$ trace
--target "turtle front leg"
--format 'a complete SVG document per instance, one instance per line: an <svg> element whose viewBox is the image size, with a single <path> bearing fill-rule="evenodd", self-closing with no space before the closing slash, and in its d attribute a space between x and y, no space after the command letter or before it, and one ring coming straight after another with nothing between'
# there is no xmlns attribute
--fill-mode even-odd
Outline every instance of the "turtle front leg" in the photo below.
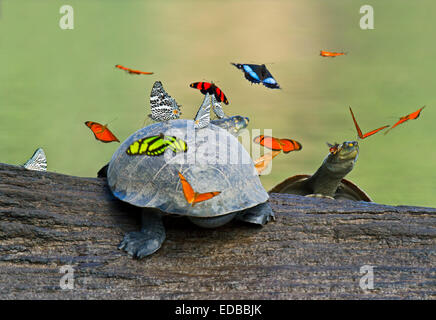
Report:
<svg viewBox="0 0 436 320"><path fill-rule="evenodd" d="M322 198L328 199L335 200L335 198L331 196L317 193L315 194L309 194L304 197Z"/></svg>
<svg viewBox="0 0 436 320"><path fill-rule="evenodd" d="M275 220L275 216L270 205L268 201L256 206L242 211L235 219L246 222L260 225L264 225L271 220Z"/></svg>
<svg viewBox="0 0 436 320"><path fill-rule="evenodd" d="M141 231L137 232L131 232L126 234L118 247L134 257L140 259L149 255L157 251L161 246L165 239L166 235L161 213L153 210L148 210L144 209L141 215Z"/></svg>

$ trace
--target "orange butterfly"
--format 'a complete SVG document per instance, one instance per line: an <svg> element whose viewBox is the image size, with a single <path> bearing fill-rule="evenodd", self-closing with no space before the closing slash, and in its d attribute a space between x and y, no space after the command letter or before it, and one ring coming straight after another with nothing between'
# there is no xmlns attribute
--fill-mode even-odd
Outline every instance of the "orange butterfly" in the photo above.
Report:
<svg viewBox="0 0 436 320"><path fill-rule="evenodd" d="M265 170L274 157L275 157L282 151L278 151L274 150L269 153L265 154L254 161L256 170L257 170L257 173L260 174Z"/></svg>
<svg viewBox="0 0 436 320"><path fill-rule="evenodd" d="M405 116L401 117L399 121L393 125L390 129L385 132L385 135L392 129L399 125L400 124L405 122L409 120L413 120L418 118L419 117L421 112L424 109L425 105L418 110L412 113Z"/></svg>
<svg viewBox="0 0 436 320"><path fill-rule="evenodd" d="M361 139L363 139L372 135L376 133L381 130L385 129L386 128L390 126L388 125L386 125L377 129L371 131L364 134L362 134L362 132L359 126L358 125L353 113L351 107L349 107L354 123L359 137Z"/></svg>
<svg viewBox="0 0 436 320"><path fill-rule="evenodd" d="M154 73L152 72L145 72L141 71L128 68L124 67L120 65L115 65L116 68L120 68L118 69L124 70L130 74L145 74L149 75Z"/></svg>
<svg viewBox="0 0 436 320"><path fill-rule="evenodd" d="M292 151L297 151L302 149L302 145L298 142L294 140L290 139L280 139L268 136L261 135L256 137L252 140L256 143L275 151L283 151L284 153L288 153Z"/></svg>
<svg viewBox="0 0 436 320"><path fill-rule="evenodd" d="M190 206L194 206L196 203L204 201L212 198L220 194L222 192L214 191L216 192L200 193L195 192L189 183L183 175L179 172L178 172L181 183L182 183L183 191L186 201L192 205Z"/></svg>
<svg viewBox="0 0 436 320"><path fill-rule="evenodd" d="M324 57L334 57L344 55L347 53L343 53L324 51L321 50L320 55Z"/></svg>
<svg viewBox="0 0 436 320"><path fill-rule="evenodd" d="M102 125L96 122L88 121L86 121L85 124L87 126L91 129L94 134L96 139L102 142L107 143L115 141L120 142L115 136L107 127L107 125Z"/></svg>

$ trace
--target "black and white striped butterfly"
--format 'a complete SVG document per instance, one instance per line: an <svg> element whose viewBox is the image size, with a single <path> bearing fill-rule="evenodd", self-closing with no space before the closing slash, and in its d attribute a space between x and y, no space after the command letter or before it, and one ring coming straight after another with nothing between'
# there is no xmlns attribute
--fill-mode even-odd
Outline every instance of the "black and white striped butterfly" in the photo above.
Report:
<svg viewBox="0 0 436 320"><path fill-rule="evenodd" d="M227 117L224 112L221 105L217 100L215 96L216 95L212 95L211 97L212 101L211 99L212 104L212 108L216 116L220 119L226 118Z"/></svg>
<svg viewBox="0 0 436 320"><path fill-rule="evenodd" d="M212 96L214 96L207 93L206 94L204 100L197 113L194 120L194 128L199 129L203 128L208 126L210 122L210 111L212 104Z"/></svg>
<svg viewBox="0 0 436 320"><path fill-rule="evenodd" d="M179 118L181 114L180 109L175 100L164 90L161 81L156 81L153 86L150 97L150 103L151 113L149 116L152 120L157 121L166 121Z"/></svg>
<svg viewBox="0 0 436 320"><path fill-rule="evenodd" d="M45 154L42 148L38 148L34 153L30 159L22 166L28 170L45 171L47 170L47 162Z"/></svg>

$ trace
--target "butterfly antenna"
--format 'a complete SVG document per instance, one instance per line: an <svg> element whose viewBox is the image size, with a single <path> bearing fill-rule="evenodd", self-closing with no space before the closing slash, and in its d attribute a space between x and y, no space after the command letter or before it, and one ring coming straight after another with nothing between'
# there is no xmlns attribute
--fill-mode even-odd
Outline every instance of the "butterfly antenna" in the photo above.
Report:
<svg viewBox="0 0 436 320"><path fill-rule="evenodd" d="M107 122L106 126L107 125L118 119L118 117L117 117L113 119L108 122Z"/></svg>

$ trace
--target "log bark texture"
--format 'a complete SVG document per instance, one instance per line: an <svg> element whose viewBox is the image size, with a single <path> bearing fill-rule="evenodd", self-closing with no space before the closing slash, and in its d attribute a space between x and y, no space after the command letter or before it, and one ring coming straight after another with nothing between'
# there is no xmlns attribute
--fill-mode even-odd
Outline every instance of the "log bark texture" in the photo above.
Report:
<svg viewBox="0 0 436 320"><path fill-rule="evenodd" d="M115 200L111 194L104 179L75 177L54 173L29 171L17 166L0 164L0 299L271 299L436 299L436 209L432 208L387 205L311 198L290 195L272 194L270 199L277 220L261 228L236 221L215 230L197 228L186 219L172 216L165 217L167 239L158 252L142 260L135 260L122 251L116 249L125 232L139 229L139 209ZM65 265L73 267L74 289L62 289L60 268ZM363 290L360 286L361 277L369 274L360 272L361 266L373 266L374 289Z"/></svg>

